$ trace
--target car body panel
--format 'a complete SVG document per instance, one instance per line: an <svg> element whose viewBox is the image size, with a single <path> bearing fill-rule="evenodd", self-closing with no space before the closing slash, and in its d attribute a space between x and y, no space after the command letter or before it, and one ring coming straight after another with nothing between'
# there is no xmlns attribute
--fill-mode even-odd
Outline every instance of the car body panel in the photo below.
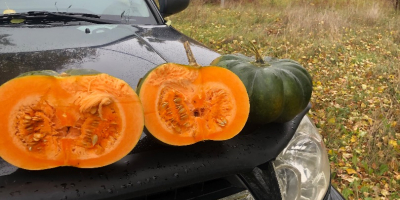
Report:
<svg viewBox="0 0 400 200"><path fill-rule="evenodd" d="M21 31L21 28L2 28L2 30L8 34L0 34L0 85L22 73L39 70L53 70L60 72L73 68L92 69L111 75L126 81L131 87L135 88L142 77L151 69L163 63L170 62L188 64L183 44L184 41L189 41L194 54L197 60L200 65L207 65L214 59L220 55L210 50L172 28L166 25L152 26L110 25L89 25L87 26L77 26L55 27L49 31L49 28L27 28ZM92 33L85 33L85 29L89 29ZM63 42L58 42L62 39Z"/></svg>
<svg viewBox="0 0 400 200"><path fill-rule="evenodd" d="M328 191L325 196L324 199L325 200L345 200L345 198L331 185L328 190Z"/></svg>

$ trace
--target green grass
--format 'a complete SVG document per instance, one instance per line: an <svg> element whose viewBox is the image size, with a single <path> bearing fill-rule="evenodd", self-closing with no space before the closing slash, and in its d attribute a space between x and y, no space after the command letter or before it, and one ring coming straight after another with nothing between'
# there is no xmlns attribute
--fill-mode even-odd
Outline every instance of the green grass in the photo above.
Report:
<svg viewBox="0 0 400 200"><path fill-rule="evenodd" d="M324 138L330 159L333 177L332 183L349 199L400 199L400 174L399 170L400 160L400 48L400 15L394 12L390 1L354 0L300 0L294 1L256 0L252 3L242 0L226 3L225 8L220 8L218 3L212 4L199 0L192 2L188 9L170 18L174 27L222 54L235 53L239 52L251 56L251 51L246 46L250 40L259 47L263 55L275 56L281 58L289 58L300 62L313 76L314 88L311 101L312 107L310 114ZM354 169L358 173L351 173Z"/></svg>

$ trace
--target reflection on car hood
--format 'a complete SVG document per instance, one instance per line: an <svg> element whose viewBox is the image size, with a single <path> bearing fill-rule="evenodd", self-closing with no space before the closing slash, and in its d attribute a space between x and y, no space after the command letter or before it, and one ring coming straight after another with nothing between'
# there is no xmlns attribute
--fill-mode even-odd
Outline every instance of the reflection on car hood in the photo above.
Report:
<svg viewBox="0 0 400 200"><path fill-rule="evenodd" d="M24 27L1 27L2 31L0 33L1 42L2 46L0 46L0 53L13 53L28 52L52 50L72 48L76 48L100 46L108 44L133 35L138 31L138 28L125 25L88 25L84 26L70 26L48 27L34 27L30 28Z"/></svg>
<svg viewBox="0 0 400 200"><path fill-rule="evenodd" d="M184 48L182 43L188 40L191 42L193 51L200 65L208 65L218 54L202 46L168 26L142 26L120 25L88 25L83 26L42 27L25 28L11 27L2 27L0 31L0 85L24 72L39 70L54 70L60 72L73 68L79 68L94 69L114 76L123 79L135 88L140 78L144 76L149 70L158 65L167 62L188 64Z"/></svg>

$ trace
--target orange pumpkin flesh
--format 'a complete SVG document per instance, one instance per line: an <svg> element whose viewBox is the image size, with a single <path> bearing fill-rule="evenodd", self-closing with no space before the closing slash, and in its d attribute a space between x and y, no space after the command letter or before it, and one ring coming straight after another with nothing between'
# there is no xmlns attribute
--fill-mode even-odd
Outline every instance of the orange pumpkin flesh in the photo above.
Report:
<svg viewBox="0 0 400 200"><path fill-rule="evenodd" d="M243 128L247 120L249 113L249 99L244 85L239 78L235 74L224 68L211 66L204 67L180 65L172 63L168 63L159 66L148 73L139 86L139 95L144 109L145 125L148 131L156 138L164 143L177 146L189 145L199 141L210 140L226 140L231 138L238 134Z"/></svg>
<svg viewBox="0 0 400 200"><path fill-rule="evenodd" d="M117 161L130 152L139 140L144 125L143 112L139 99L135 92L123 81L105 74L68 76L52 76L34 75L15 78L2 85L0 89L0 104L2 108L0 112L0 137L0 156L9 163L21 168L34 170L45 169L61 166L71 166L83 168L91 168L104 166Z"/></svg>

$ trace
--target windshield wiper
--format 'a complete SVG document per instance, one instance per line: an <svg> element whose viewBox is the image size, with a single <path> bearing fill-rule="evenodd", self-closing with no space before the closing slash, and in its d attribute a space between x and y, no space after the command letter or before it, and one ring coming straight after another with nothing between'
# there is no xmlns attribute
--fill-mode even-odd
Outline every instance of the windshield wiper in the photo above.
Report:
<svg viewBox="0 0 400 200"><path fill-rule="evenodd" d="M51 21L83 21L98 24L118 24L122 22L118 21L104 19L100 19L99 15L83 13L79 13L59 12L37 11L28 11L30 12L22 13L18 13L6 14L0 15L0 24L9 23L10 23L12 19L23 19L26 21L31 21L42 20L46 22Z"/></svg>

